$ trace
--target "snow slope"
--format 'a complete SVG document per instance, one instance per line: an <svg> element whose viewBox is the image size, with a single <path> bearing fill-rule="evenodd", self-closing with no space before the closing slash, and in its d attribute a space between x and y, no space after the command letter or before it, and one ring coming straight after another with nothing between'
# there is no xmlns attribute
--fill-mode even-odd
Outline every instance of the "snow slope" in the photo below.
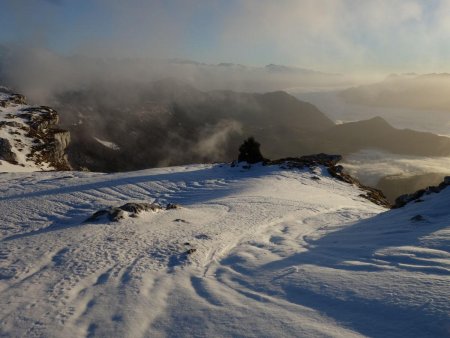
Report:
<svg viewBox="0 0 450 338"><path fill-rule="evenodd" d="M355 187L329 177L325 169L285 170L277 166L243 168L224 165L194 165L115 174L68 172L6 173L0 175L0 305L0 337L223 337L322 336L425 337L450 336L450 188L424 197L422 203L410 204L401 209L388 211L360 197L361 191ZM118 222L83 223L92 213L107 206L117 206L134 201L181 204L182 208L143 213L136 218L127 217ZM423 220L411 221L419 213Z"/></svg>

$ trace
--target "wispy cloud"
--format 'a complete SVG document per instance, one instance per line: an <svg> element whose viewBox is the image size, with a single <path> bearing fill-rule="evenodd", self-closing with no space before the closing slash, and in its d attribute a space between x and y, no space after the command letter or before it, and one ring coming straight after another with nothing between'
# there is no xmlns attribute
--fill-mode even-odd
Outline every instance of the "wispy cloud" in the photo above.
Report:
<svg viewBox="0 0 450 338"><path fill-rule="evenodd" d="M61 49L65 52L101 56L112 55L126 57L138 56L169 57L180 57L209 62L227 61L250 64L282 63L322 69L330 71L430 71L442 69L449 71L447 61L450 56L450 49L447 42L450 37L450 24L448 20L450 0L375 0L371 1L349 0L286 0L282 1L260 0L232 1L224 0L201 1L197 0L152 1L86 0L72 1L54 0L7 0L0 17L4 23L13 14L17 19L15 24L10 24L10 40L17 41L26 36L25 44L36 39L36 30L42 36L41 41L49 48Z"/></svg>

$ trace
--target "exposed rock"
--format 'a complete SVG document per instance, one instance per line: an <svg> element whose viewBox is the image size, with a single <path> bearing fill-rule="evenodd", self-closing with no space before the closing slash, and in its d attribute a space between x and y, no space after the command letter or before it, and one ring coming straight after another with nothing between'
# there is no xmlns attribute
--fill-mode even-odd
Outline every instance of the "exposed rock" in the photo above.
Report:
<svg viewBox="0 0 450 338"><path fill-rule="evenodd" d="M6 139L2 138L0 138L0 159L2 159L13 164L17 164L17 159L16 154L12 151L12 147L10 141Z"/></svg>
<svg viewBox="0 0 450 338"><path fill-rule="evenodd" d="M177 209L181 208L181 206L177 204L173 203L168 203L166 206L166 210Z"/></svg>
<svg viewBox="0 0 450 338"><path fill-rule="evenodd" d="M448 176L444 178L444 181L437 186L431 186L424 189L421 189L412 194L405 194L398 197L395 201L393 208L398 208L402 207L411 202L423 201L421 199L424 195L428 195L432 193L438 193L447 187L450 186L450 176Z"/></svg>
<svg viewBox="0 0 450 338"><path fill-rule="evenodd" d="M26 99L24 95L19 94L15 93L17 94L12 94L10 97L10 102L14 103L15 104L26 104Z"/></svg>
<svg viewBox="0 0 450 338"><path fill-rule="evenodd" d="M3 133L7 133L6 139L2 143L1 158L11 163L26 166L36 167L42 170L54 169L59 170L71 170L65 152L70 142L70 132L57 128L59 117L57 112L52 108L45 106L26 106L26 100L24 96L19 94L15 94L3 88L0 94L0 106L22 105L17 107L16 111L6 113L2 116L11 120L9 121L0 121L0 127ZM18 159L14 151L19 151L26 154ZM32 144L27 148L25 144Z"/></svg>
<svg viewBox="0 0 450 338"><path fill-rule="evenodd" d="M185 253L186 255L190 255L194 253L195 251L196 253L196 249L195 248L192 248L188 249Z"/></svg>
<svg viewBox="0 0 450 338"><path fill-rule="evenodd" d="M160 205L155 203L136 203L132 202L134 203L127 203L119 208L130 213L134 213L137 214L143 211L155 211L160 210L162 209Z"/></svg>
<svg viewBox="0 0 450 338"><path fill-rule="evenodd" d="M0 101L0 107L6 108L7 107L12 105L13 104L22 104L22 105L26 104L26 99L24 95L13 93L11 92L6 90L2 90L2 93L7 94L9 94L6 96L1 98Z"/></svg>
<svg viewBox="0 0 450 338"><path fill-rule="evenodd" d="M320 154L307 155L299 157L292 157L284 158L276 160L268 160L263 163L269 165L282 165L289 169L292 168L303 168L307 167L310 168L322 165L328 167L335 167L335 172L341 172L343 168L342 166L336 166L337 163L342 160L342 155L331 155L322 153L318 153Z"/></svg>
<svg viewBox="0 0 450 338"><path fill-rule="evenodd" d="M210 237L208 235L204 234L201 234L194 236L196 239L205 240L210 239Z"/></svg>
<svg viewBox="0 0 450 338"><path fill-rule="evenodd" d="M20 123L15 121L0 121L0 128L1 128L5 126L13 127L18 128L22 128L24 127L23 124Z"/></svg>
<svg viewBox="0 0 450 338"><path fill-rule="evenodd" d="M70 134L68 131L59 129L52 129L47 133L41 154L44 161L51 163L57 170L70 170L70 168L65 151L70 142Z"/></svg>
<svg viewBox="0 0 450 338"><path fill-rule="evenodd" d="M392 206L390 202L386 198L382 191L374 188L370 187L364 185L356 179L349 175L343 172L340 168L336 169L335 165L330 167L328 167L328 171L332 177L344 182L355 185L366 192L365 194L360 194L359 196L368 200L376 204L384 207L391 208Z"/></svg>
<svg viewBox="0 0 450 338"><path fill-rule="evenodd" d="M426 219L421 215L419 214L414 216L409 220L416 222L424 221Z"/></svg>
<svg viewBox="0 0 450 338"><path fill-rule="evenodd" d="M51 108L46 106L40 106L36 107L30 107L22 109L23 113L19 114L20 117L25 118L32 129L36 132L40 133L44 133L50 128L57 125L59 122L59 117L57 112Z"/></svg>
<svg viewBox="0 0 450 338"><path fill-rule="evenodd" d="M105 216L109 221L113 221L117 222L125 217L125 213L127 213L129 217L137 217L141 212L148 211L155 211L163 209L159 204L151 203L137 203L133 202L131 203L127 203L119 207L112 207L105 209L100 210L96 212L91 216L83 222L94 222L99 220Z"/></svg>

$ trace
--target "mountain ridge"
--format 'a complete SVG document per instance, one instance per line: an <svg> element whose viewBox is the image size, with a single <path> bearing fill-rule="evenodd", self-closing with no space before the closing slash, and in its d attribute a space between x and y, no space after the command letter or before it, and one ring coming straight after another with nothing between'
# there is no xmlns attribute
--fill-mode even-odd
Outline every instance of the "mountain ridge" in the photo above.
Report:
<svg viewBox="0 0 450 338"><path fill-rule="evenodd" d="M261 143L263 152L270 158L278 158L323 152L347 154L365 147L380 148L394 153L431 156L444 156L450 154L450 139L420 132L395 129L380 119L353 125L349 123L337 126L324 114L312 104L299 100L282 91L261 94L230 91L217 91L203 92L188 84L183 84L176 80L164 80L141 86L126 88L117 87L112 92L98 85L92 92L67 93L59 98L55 105L62 115L64 126L72 132L73 140L69 153L74 167L86 167L95 171L113 171L141 169L145 167L220 161L230 161L234 159L235 151L245 137L252 135ZM113 153L98 144L95 138L116 144L121 151ZM112 153L124 159L121 164L110 160ZM351 139L345 134L350 132L361 135L356 139ZM365 135L372 136L370 142L360 142ZM115 92L120 92L123 99L119 102ZM122 136L129 132L128 139ZM389 136L384 141L381 135ZM393 142L396 137L401 142ZM376 126L378 134L373 131Z"/></svg>

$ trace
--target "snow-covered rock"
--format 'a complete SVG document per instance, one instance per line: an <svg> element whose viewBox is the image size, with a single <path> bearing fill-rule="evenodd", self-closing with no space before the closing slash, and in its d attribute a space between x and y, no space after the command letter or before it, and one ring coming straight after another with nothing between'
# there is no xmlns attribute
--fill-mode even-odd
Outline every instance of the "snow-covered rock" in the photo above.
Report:
<svg viewBox="0 0 450 338"><path fill-rule="evenodd" d="M0 176L0 336L5 337L189 337L196 336L219 337L327 336L340 337L442 337L450 335L450 189L424 196L421 203L407 204L404 208L389 210L362 197L365 192L360 187L332 177L325 166L282 169L280 165L261 166L192 165L114 174L70 172L5 173ZM137 217L125 217L119 222L82 222L96 211L132 202L165 204L169 202L180 204L182 208L143 212Z"/></svg>
<svg viewBox="0 0 450 338"><path fill-rule="evenodd" d="M15 94L4 88L1 88L0 93L0 172L34 171L45 170L69 170L70 168L65 154L65 150L70 142L70 135L68 131L57 128L59 117L57 112L51 108L44 106L30 106L26 104L26 100L24 96L19 94Z"/></svg>

